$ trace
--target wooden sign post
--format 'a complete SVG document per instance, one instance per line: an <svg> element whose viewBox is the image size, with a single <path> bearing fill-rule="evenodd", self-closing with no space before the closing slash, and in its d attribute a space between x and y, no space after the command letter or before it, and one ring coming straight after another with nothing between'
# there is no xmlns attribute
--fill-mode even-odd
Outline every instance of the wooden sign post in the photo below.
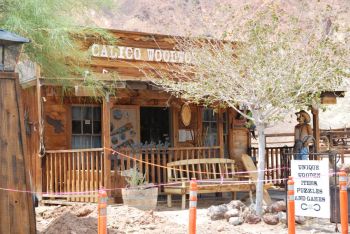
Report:
<svg viewBox="0 0 350 234"><path fill-rule="evenodd" d="M25 143L24 124L20 94L18 76L16 73L8 72L0 72L0 119L1 123L0 132L0 233L6 233L27 234L36 233L35 220L35 215L32 194L24 191L30 191L29 176L29 168L26 164Z"/></svg>

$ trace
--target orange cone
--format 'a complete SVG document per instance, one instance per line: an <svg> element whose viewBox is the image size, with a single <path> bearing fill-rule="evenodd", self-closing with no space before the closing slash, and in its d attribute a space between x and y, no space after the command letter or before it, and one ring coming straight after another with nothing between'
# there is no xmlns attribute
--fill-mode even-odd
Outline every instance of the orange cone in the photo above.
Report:
<svg viewBox="0 0 350 234"><path fill-rule="evenodd" d="M339 180L340 194L339 192L340 200L340 208L341 226L341 230L342 234L347 234L348 232L348 203L347 184L347 175L344 170L341 170L341 172L339 172Z"/></svg>
<svg viewBox="0 0 350 234"><path fill-rule="evenodd" d="M292 177L289 177L288 184L288 234L295 234L296 230L295 225L295 209L294 190L294 182Z"/></svg>
<svg viewBox="0 0 350 234"><path fill-rule="evenodd" d="M107 202L108 198L107 194L105 190L101 189L98 194L98 234L107 234Z"/></svg>
<svg viewBox="0 0 350 234"><path fill-rule="evenodd" d="M190 182L190 194L189 213L189 234L195 234L196 232L196 216L197 198L197 189L198 191L197 183L195 178L192 178Z"/></svg>

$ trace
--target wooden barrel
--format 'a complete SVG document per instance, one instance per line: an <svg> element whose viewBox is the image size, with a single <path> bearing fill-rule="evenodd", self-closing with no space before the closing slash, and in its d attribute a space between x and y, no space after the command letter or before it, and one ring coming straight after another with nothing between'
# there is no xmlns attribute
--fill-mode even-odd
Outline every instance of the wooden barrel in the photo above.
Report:
<svg viewBox="0 0 350 234"><path fill-rule="evenodd" d="M122 189L122 192L123 204L126 205L137 208L141 210L153 210L155 209L157 205L158 191L158 187L153 187L155 188L141 189L132 189L128 188Z"/></svg>

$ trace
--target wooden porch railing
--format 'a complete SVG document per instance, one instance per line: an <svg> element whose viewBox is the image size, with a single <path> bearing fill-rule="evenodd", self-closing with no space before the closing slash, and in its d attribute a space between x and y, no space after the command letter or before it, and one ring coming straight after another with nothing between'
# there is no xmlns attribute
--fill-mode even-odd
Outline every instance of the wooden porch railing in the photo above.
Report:
<svg viewBox="0 0 350 234"><path fill-rule="evenodd" d="M265 162L265 167L268 171L265 172L265 177L266 183L272 183L277 186L284 186L286 182L285 180L278 180L280 179L284 179L285 177L285 172L288 176L289 170L287 169L287 165L290 165L290 156L283 157L283 152L289 154L287 153L292 153L293 149L293 147L266 147ZM250 154L256 161L258 158L258 148L250 148Z"/></svg>
<svg viewBox="0 0 350 234"><path fill-rule="evenodd" d="M192 159L201 158L215 158L220 157L220 146L215 146L213 147L190 147L168 148L159 148L121 149L117 151L121 153L120 155L116 154L112 155L111 158L112 171L123 171L128 170L136 166L140 172L144 174L147 182L157 184L162 184L167 182L167 172L165 166L170 162L180 160ZM123 157L123 155L127 155L133 158L139 159L144 162L137 161L132 159L128 157ZM165 167L160 167L155 165L161 165Z"/></svg>
<svg viewBox="0 0 350 234"><path fill-rule="evenodd" d="M44 192L48 193L43 197L50 198L64 198L69 201L96 202L97 194L94 192L81 194L78 192L96 191L104 185L104 176L105 172L104 163L105 158L102 147L97 149L59 150L51 150L46 152L43 163ZM200 158L215 158L219 157L220 146L214 147L194 147L172 148L146 148L134 149L126 148L117 150L122 154L114 154L110 153L107 158L111 160L110 176L111 184L111 196L117 197L121 195L119 188L126 186L121 176L121 172L137 166L141 173L145 174L146 181L156 184L161 184L167 182L166 164L173 161ZM142 160L137 162L136 158ZM165 167L156 166L161 165Z"/></svg>
<svg viewBox="0 0 350 234"><path fill-rule="evenodd" d="M63 150L56 150L46 151L46 154L44 158L44 167L43 171L44 187L48 194L44 197L60 197L65 198L69 201L97 202L97 194L93 192L81 194L78 192L95 191L104 185L103 178L104 173L103 152L103 148L97 148L95 149Z"/></svg>

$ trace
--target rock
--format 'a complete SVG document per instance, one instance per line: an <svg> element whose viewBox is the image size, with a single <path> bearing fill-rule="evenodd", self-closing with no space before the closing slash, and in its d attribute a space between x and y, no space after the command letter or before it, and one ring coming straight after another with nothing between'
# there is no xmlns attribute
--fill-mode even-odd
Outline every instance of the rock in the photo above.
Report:
<svg viewBox="0 0 350 234"><path fill-rule="evenodd" d="M279 220L281 223L286 224L287 223L287 219L286 214L285 212L279 212L278 214Z"/></svg>
<svg viewBox="0 0 350 234"><path fill-rule="evenodd" d="M242 202L239 200L232 200L231 202L227 204L227 208L230 209L235 209L240 210L246 207L246 205Z"/></svg>
<svg viewBox="0 0 350 234"><path fill-rule="evenodd" d="M156 225L152 224L149 224L147 227L147 229L154 230L156 229Z"/></svg>
<svg viewBox="0 0 350 234"><path fill-rule="evenodd" d="M278 201L272 204L267 208L268 212L266 213L277 213L283 211L285 212L286 210L286 205L285 201Z"/></svg>
<svg viewBox="0 0 350 234"><path fill-rule="evenodd" d="M244 219L241 217L231 217L228 222L230 222L228 223L235 226L240 225L243 223Z"/></svg>
<svg viewBox="0 0 350 234"><path fill-rule="evenodd" d="M225 230L225 227L224 226L220 226L217 228L217 232L221 232Z"/></svg>
<svg viewBox="0 0 350 234"><path fill-rule="evenodd" d="M279 215L277 214L267 214L263 215L263 218L262 218L265 223L269 225L277 225L279 222Z"/></svg>
<svg viewBox="0 0 350 234"><path fill-rule="evenodd" d="M245 220L248 215L252 213L248 208L244 210L240 213L240 217L244 219Z"/></svg>
<svg viewBox="0 0 350 234"><path fill-rule="evenodd" d="M209 218L212 220L216 220L223 219L225 218L225 214L228 210L227 206L223 204L223 205L214 206L214 205L209 207L207 215L211 217Z"/></svg>
<svg viewBox="0 0 350 234"><path fill-rule="evenodd" d="M232 209L228 210L224 215L224 217L227 221L228 220L232 217L238 217L240 215L240 211L237 209Z"/></svg>
<svg viewBox="0 0 350 234"><path fill-rule="evenodd" d="M251 224L256 224L260 222L261 220L261 218L255 214L251 213L252 214L248 214L245 219L245 222Z"/></svg>
<svg viewBox="0 0 350 234"><path fill-rule="evenodd" d="M87 216L93 212L94 211L92 207L87 207L89 206L85 207L84 207L80 209L77 211L76 212L76 216L79 217L83 217Z"/></svg>
<svg viewBox="0 0 350 234"><path fill-rule="evenodd" d="M295 218L295 222L298 224L303 225L307 222L306 221L305 217L301 216L296 216Z"/></svg>
<svg viewBox="0 0 350 234"><path fill-rule="evenodd" d="M270 208L270 206L265 206L265 205L261 208L263 209L263 213L266 214L267 213L271 213Z"/></svg>

